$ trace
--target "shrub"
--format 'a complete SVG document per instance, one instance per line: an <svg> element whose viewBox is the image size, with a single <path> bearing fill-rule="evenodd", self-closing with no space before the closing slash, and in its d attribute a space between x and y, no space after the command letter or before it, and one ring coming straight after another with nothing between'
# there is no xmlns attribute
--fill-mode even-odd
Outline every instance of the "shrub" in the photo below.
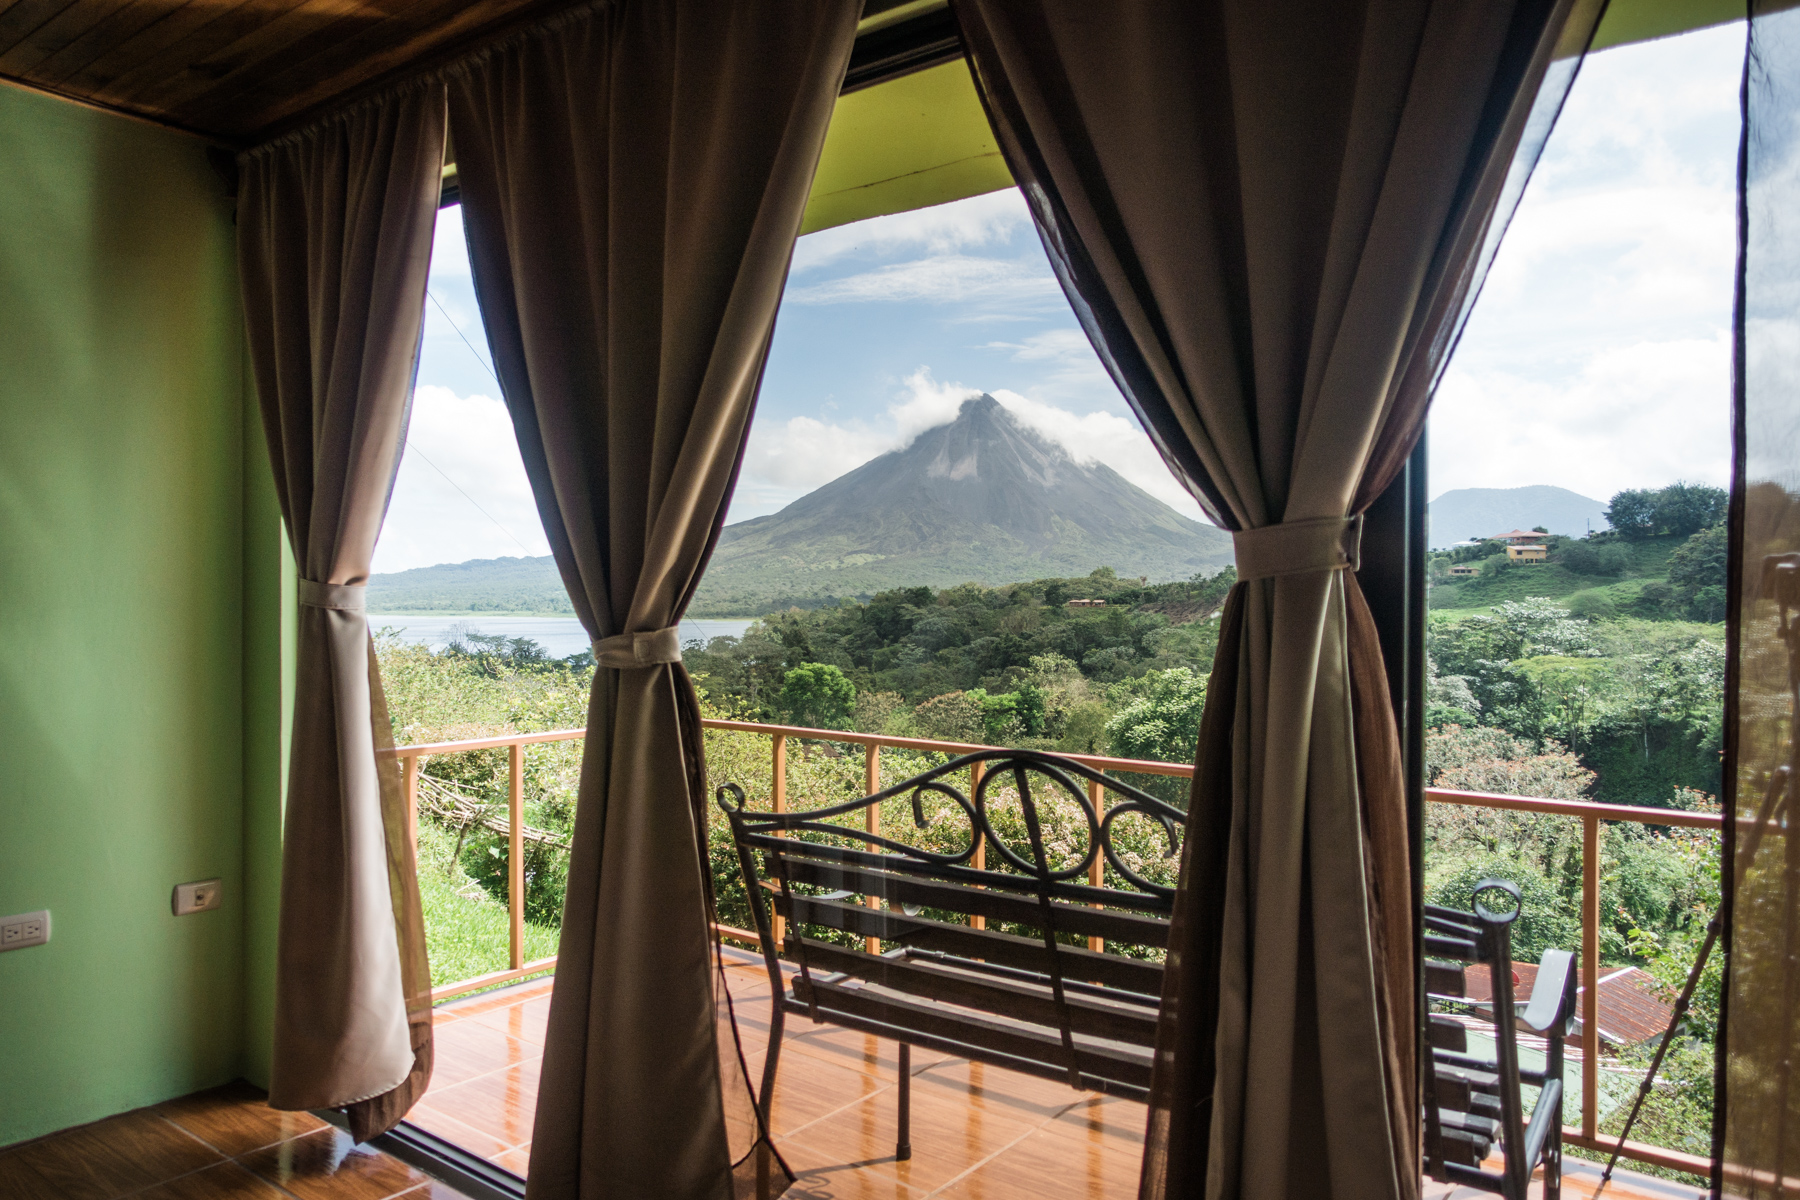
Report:
<svg viewBox="0 0 1800 1200"><path fill-rule="evenodd" d="M847 721L856 697L856 689L836 665L809 662L786 672L781 693L781 703L785 715L797 725L815 728L841 728Z"/></svg>
<svg viewBox="0 0 1800 1200"><path fill-rule="evenodd" d="M1578 911L1562 897L1536 865L1520 854L1490 853L1456 857L1437 863L1427 874L1426 899L1428 903L1469 912L1475 886L1484 879L1499 877L1518 886L1522 895L1521 912L1511 928L1512 953L1515 961L1537 963L1547 948L1580 949L1581 925ZM1492 908L1499 903L1491 893L1484 900Z"/></svg>

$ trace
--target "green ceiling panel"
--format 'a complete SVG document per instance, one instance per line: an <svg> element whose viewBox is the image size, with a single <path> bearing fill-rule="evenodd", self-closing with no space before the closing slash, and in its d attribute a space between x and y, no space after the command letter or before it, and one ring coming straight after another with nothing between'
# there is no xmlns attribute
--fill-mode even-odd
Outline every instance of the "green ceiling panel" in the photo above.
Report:
<svg viewBox="0 0 1800 1200"><path fill-rule="evenodd" d="M966 62L955 61L853 92L838 99L804 218L803 234L871 217L922 208L1008 187L1013 183L979 101Z"/></svg>

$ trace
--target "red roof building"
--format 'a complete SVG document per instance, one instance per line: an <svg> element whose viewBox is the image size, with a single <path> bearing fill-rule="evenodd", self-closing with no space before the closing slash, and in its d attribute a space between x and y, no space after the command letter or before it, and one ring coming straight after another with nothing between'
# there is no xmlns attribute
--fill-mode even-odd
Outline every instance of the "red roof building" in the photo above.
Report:
<svg viewBox="0 0 1800 1200"><path fill-rule="evenodd" d="M1651 975L1635 967L1602 969L1598 982L1599 1033L1602 1042L1619 1047L1631 1045L1663 1034L1672 1015L1672 1007L1660 998L1660 989ZM1478 1003L1491 1001L1492 989L1486 965L1477 964L1466 967L1466 991L1468 1000ZM1530 997L1538 968L1535 964L1514 964L1514 998L1521 1001ZM1579 1017L1567 1041L1579 1044L1580 1024Z"/></svg>

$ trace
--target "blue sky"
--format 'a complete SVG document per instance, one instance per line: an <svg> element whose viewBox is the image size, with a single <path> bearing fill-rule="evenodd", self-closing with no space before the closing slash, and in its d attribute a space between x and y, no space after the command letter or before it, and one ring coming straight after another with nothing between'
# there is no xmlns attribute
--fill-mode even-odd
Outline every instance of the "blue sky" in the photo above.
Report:
<svg viewBox="0 0 1800 1200"><path fill-rule="evenodd" d="M1744 36L1740 25L1590 56L1517 215L1432 410L1430 491L1553 483L1603 500L1618 489L1684 480L1724 484L1727 475L1730 323L1738 74ZM951 417L964 394L983 389L1084 459L1099 459L1191 517L1199 511L1165 469L1081 334L1050 270L1021 198L1011 190L817 233L799 241L731 520L765 514ZM440 217L412 430L374 567L382 572L471 558L548 553L487 358L456 209Z"/></svg>

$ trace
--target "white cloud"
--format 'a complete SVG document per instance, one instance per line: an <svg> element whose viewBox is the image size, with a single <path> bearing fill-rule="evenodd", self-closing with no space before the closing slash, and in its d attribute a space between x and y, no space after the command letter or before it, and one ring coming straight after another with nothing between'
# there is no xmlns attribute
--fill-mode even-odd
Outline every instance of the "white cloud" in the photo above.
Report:
<svg viewBox="0 0 1800 1200"><path fill-rule="evenodd" d="M1430 490L1555 484L1604 501L1616 490L1685 481L1724 484L1729 462L1730 330L1735 261L1735 176L1737 88L1743 45L1742 25L1598 53L1587 59L1503 245L1432 409Z"/></svg>
<svg viewBox="0 0 1800 1200"><path fill-rule="evenodd" d="M408 443L375 556L374 571L381 573L467 559L549 554L549 549L518 451L513 426L502 402L486 395L460 396L446 387L422 386L415 391Z"/></svg>
<svg viewBox="0 0 1800 1200"><path fill-rule="evenodd" d="M811 285L788 288L783 303L805 305L882 302L1029 304L1050 300L1062 304L1060 285L1042 264L1018 260L949 253L905 262L889 264L864 272Z"/></svg>
<svg viewBox="0 0 1800 1200"><path fill-rule="evenodd" d="M434 233L434 242L430 271L434 284L439 277L467 279L472 275L467 255L461 208L459 204L438 210Z"/></svg>
<svg viewBox="0 0 1800 1200"><path fill-rule="evenodd" d="M796 276L851 255L895 253L907 249L934 255L1009 242L1020 231L1035 239L1027 206L1016 188L1007 188L985 195L908 212L860 221L807 235L797 243L791 269Z"/></svg>
<svg viewBox="0 0 1800 1200"><path fill-rule="evenodd" d="M1607 347L1591 355L1574 377L1544 382L1495 370L1473 373L1452 366L1441 386L1430 429L1430 479L1432 495L1463 487L1511 487L1549 483L1604 501L1623 488L1660 486L1680 480L1724 486L1729 476L1730 337L1722 330L1716 337Z"/></svg>

